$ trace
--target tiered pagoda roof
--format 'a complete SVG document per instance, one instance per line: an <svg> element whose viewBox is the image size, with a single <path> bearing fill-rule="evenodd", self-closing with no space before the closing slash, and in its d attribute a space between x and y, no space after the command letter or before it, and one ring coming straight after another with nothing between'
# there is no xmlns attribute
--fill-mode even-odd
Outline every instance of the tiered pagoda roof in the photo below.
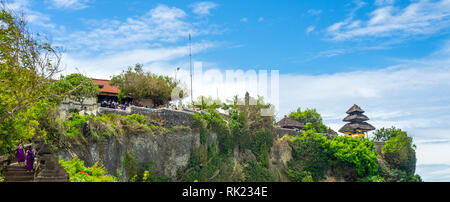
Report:
<svg viewBox="0 0 450 202"><path fill-rule="evenodd" d="M296 129L294 128L300 129L304 128L304 124L301 123L297 121L286 116L276 124L282 128Z"/></svg>
<svg viewBox="0 0 450 202"><path fill-rule="evenodd" d="M363 115L364 111L357 105L355 103L346 113L349 115L342 120L345 122L350 122L343 126L343 127L338 131L342 133L351 134L364 133L368 131L375 130L375 127L365 121L369 120L368 116Z"/></svg>

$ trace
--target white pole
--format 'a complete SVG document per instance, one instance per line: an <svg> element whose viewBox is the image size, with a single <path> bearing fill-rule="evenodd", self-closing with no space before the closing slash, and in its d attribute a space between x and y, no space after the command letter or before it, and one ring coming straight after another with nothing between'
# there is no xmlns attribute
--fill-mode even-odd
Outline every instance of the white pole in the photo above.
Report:
<svg viewBox="0 0 450 202"><path fill-rule="evenodd" d="M192 81L192 58L191 43L191 35L189 32L189 49L190 53L189 51L190 61L190 71L191 87L191 105L193 105L193 96Z"/></svg>

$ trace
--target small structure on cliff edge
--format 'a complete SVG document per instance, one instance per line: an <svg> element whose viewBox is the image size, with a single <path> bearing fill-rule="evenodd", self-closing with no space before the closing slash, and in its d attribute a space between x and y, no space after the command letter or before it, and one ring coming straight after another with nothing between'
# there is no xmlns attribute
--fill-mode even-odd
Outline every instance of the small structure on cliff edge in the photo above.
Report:
<svg viewBox="0 0 450 202"><path fill-rule="evenodd" d="M296 129L300 130L304 128L304 125L301 123L295 120L290 118L285 115L285 117L276 124L282 128L292 129Z"/></svg>
<svg viewBox="0 0 450 202"><path fill-rule="evenodd" d="M357 105L355 104L346 112L349 115L342 120L345 122L350 122L343 126L339 131L340 132L348 135L354 137L365 137L365 136L368 131L375 130L375 127L365 121L369 120L368 116L363 115L364 111Z"/></svg>

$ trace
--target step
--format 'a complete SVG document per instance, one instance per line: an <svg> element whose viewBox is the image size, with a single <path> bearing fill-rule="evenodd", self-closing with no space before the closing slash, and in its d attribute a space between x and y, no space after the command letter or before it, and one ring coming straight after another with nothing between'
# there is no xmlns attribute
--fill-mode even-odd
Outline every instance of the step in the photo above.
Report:
<svg viewBox="0 0 450 202"><path fill-rule="evenodd" d="M59 175L66 175L66 172L59 170L44 170L40 172L39 175L56 175L54 176Z"/></svg>
<svg viewBox="0 0 450 202"><path fill-rule="evenodd" d="M21 170L26 171L26 168L25 167L11 166L7 166L7 170L10 171L23 171Z"/></svg>
<svg viewBox="0 0 450 202"><path fill-rule="evenodd" d="M69 178L67 177L46 177L42 178L34 178L35 182L69 182Z"/></svg>
<svg viewBox="0 0 450 202"><path fill-rule="evenodd" d="M11 176L13 177L6 176L5 181L8 182L20 182L29 181L33 181L34 177L32 176Z"/></svg>
<svg viewBox="0 0 450 202"><path fill-rule="evenodd" d="M22 175L27 176L33 176L34 174L34 172L18 171L6 171L5 174L5 176L18 176Z"/></svg>

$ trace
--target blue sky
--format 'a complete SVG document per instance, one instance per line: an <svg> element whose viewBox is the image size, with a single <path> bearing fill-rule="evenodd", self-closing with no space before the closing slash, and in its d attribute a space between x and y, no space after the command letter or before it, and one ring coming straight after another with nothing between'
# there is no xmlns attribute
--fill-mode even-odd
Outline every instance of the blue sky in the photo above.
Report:
<svg viewBox="0 0 450 202"><path fill-rule="evenodd" d="M337 131L342 125L346 110L353 104L358 104L365 110L371 124L378 128L396 126L408 131L417 144L418 172L428 181L450 181L450 78L450 0L362 0L344 1L320 0L312 1L264 0L191 1L185 0L134 1L89 0L8 0L9 7L22 10L27 14L30 25L34 31L45 34L53 44L64 47L65 73L80 72L92 77L107 79L130 65L141 62L147 70L160 74L173 75L175 67L182 67L177 77L187 81L189 64L188 51L188 33L193 35L193 61L202 63L205 70L225 71L231 69L254 70L271 69L280 70L280 101L277 118L298 108L316 108L323 116L325 123ZM208 84L197 88L193 95L216 94L216 87Z"/></svg>

